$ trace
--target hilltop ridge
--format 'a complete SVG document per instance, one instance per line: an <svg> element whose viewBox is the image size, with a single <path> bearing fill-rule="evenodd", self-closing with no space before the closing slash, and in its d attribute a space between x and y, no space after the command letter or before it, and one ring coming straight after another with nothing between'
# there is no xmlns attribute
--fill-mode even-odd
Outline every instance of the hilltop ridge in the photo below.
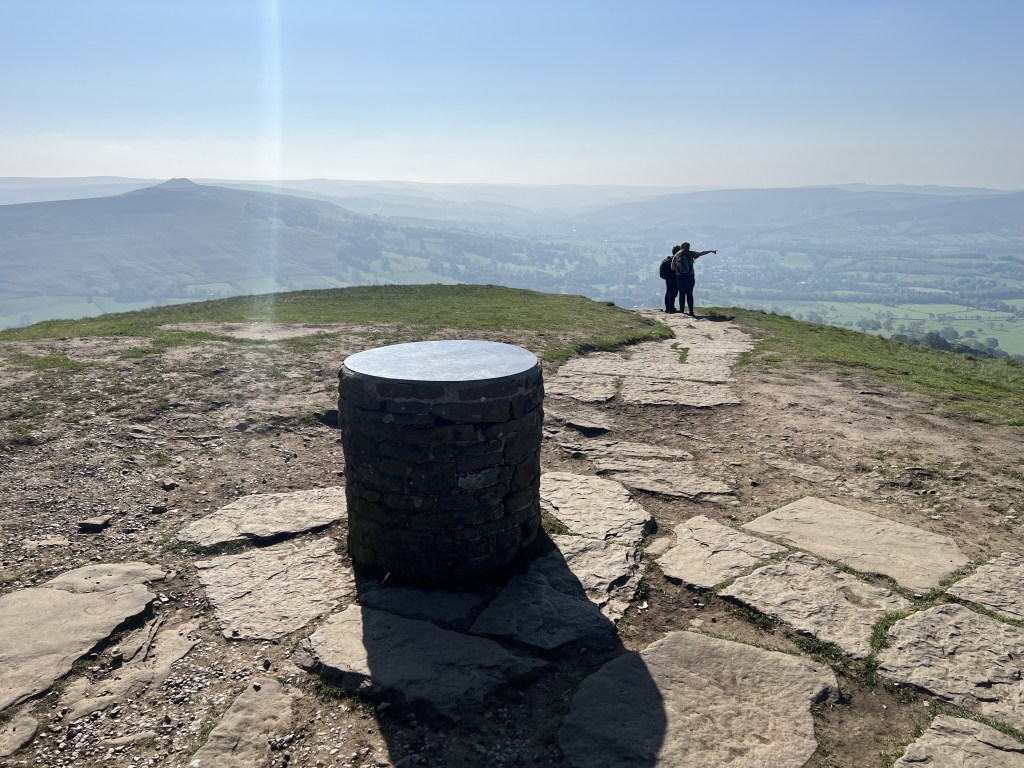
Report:
<svg viewBox="0 0 1024 768"><path fill-rule="evenodd" d="M937 694L928 708L875 677L872 666L712 590L681 584L666 554L686 539L682 524L733 531L796 499L813 496L939 537L951 537L973 566L1020 547L1018 429L958 417L955 399L912 393L868 374L879 340L853 333L842 353L797 346L801 336L767 318L737 324L721 312L669 319L674 338L563 359L552 353L568 337L585 346L598 330L633 323L640 334L660 320L572 297L548 297L494 289L382 289L380 295L346 303L337 296L280 296L257 302L228 301L41 328L0 343L0 486L8 489L1 525L6 546L0 596L14 595L91 563L143 561L167 575L149 584L154 606L121 639L106 641L52 693L16 706L17 714L37 720L40 732L16 757L38 766L176 764L207 742L209 755L220 741L206 733L231 721L224 709L252 701L255 682L277 705L263 720L273 732L242 731L234 742L260 754L289 754L289 764L397 764L418 753L430 764L475 767L484 753L495 764L524 756L541 764L569 768L573 741L560 735L563 724L587 727L564 706L601 665L685 631L745 648L733 665L771 649L833 678L844 695L812 710L809 702L779 701L779 718L802 712L801 739L769 740L762 749L819 748L803 764L815 768L869 761L888 767L935 713L950 711ZM631 507L652 518L626 607L615 625L617 646L609 651L589 636L584 643L534 653L546 663L542 673L500 690L456 722L392 695L385 706L345 694L298 667L291 649L324 620L270 642L232 638L212 576L214 567L307 552L314 561L343 555L345 521L280 542L249 542L201 552L175 542L176 533L258 493L294 494L344 485L344 465L331 415L337 399L337 370L345 356L382 343L441 337L483 338L524 345L545 359L546 401L542 467L561 481L578 477L630 488ZM148 681L145 696L122 699L117 678L135 674L129 646L139 634L158 637L152 652L167 668ZM895 590L922 616L949 598L902 590L877 575L845 573L852 589ZM548 527L553 539L581 543L563 529L575 519L555 505ZM79 520L110 517L99 532L79 527ZM437 306L411 307L401 290L427 303L435 290ZM109 714L76 719L86 708L98 706ZM839 376L830 366L843 358L850 364ZM726 746L734 735L722 731L714 743ZM649 471L656 462L669 462L674 470ZM437 325L413 322L416 310ZM711 668L698 663L693 680ZM105 743L123 738L112 754ZM743 349L748 364L734 367Z"/></svg>

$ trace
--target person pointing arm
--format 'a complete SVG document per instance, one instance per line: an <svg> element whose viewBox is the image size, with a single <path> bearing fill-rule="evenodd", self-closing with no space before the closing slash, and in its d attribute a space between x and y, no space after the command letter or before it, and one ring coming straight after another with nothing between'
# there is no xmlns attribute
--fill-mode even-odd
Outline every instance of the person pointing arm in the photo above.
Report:
<svg viewBox="0 0 1024 768"><path fill-rule="evenodd" d="M687 302L689 306L689 313L692 317L696 317L694 310L693 292L695 281L694 261L701 256L711 253L717 253L717 250L690 251L690 243L685 242L680 245L680 250L673 256L672 265L673 270L676 274L680 299L680 311L685 313Z"/></svg>

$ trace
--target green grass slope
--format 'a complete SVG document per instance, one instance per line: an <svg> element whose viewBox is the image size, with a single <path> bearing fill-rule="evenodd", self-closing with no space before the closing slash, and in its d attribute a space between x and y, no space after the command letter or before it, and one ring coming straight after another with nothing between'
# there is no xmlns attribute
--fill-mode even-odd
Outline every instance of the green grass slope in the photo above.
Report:
<svg viewBox="0 0 1024 768"><path fill-rule="evenodd" d="M504 334L530 348L546 362L556 362L576 353L671 337L669 328L633 312L577 295L557 295L493 286L461 285L389 285L247 296L154 308L84 319L47 321L23 328L0 331L0 343L63 337L122 336L149 339L157 349L188 343L201 337L216 338L237 344L254 342L199 331L179 330L183 324L268 322L279 323L336 324L358 328L383 343L433 337L445 331L462 335L480 334L490 337ZM323 337L305 337L286 341L290 344L319 344Z"/></svg>
<svg viewBox="0 0 1024 768"><path fill-rule="evenodd" d="M959 413L975 420L991 423L1024 426L1024 364L1014 360L977 358L895 342L876 336L834 327L803 322L789 317L753 310L729 309L718 312L736 317L738 322L754 331L760 338L755 351L748 359L770 365L808 364L831 367L842 374L860 373L884 385L920 393L932 398L941 409Z"/></svg>

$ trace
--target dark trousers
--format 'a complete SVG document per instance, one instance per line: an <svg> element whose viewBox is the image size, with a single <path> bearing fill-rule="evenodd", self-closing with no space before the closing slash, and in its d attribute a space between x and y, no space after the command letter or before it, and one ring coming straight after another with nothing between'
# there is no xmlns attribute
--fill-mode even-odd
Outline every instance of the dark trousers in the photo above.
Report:
<svg viewBox="0 0 1024 768"><path fill-rule="evenodd" d="M680 298L680 311L685 313L687 302L689 303L689 311L692 315L694 311L693 291L695 283L695 274L677 274L678 291Z"/></svg>
<svg viewBox="0 0 1024 768"><path fill-rule="evenodd" d="M678 293L678 276L673 274L672 277L665 279L666 288L665 299L665 312L676 312L675 304Z"/></svg>

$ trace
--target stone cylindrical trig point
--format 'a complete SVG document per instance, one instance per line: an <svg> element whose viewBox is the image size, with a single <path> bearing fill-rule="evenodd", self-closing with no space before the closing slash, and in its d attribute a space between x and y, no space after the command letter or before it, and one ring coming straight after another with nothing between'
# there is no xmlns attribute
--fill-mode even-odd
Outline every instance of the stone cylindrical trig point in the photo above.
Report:
<svg viewBox="0 0 1024 768"><path fill-rule="evenodd" d="M535 538L540 526L539 482L543 413L543 382L540 362L530 351L511 345L473 339L399 344L365 351L347 357L339 373L339 412L345 463L349 552L356 567L372 573L434 583L459 581L507 566Z"/></svg>

